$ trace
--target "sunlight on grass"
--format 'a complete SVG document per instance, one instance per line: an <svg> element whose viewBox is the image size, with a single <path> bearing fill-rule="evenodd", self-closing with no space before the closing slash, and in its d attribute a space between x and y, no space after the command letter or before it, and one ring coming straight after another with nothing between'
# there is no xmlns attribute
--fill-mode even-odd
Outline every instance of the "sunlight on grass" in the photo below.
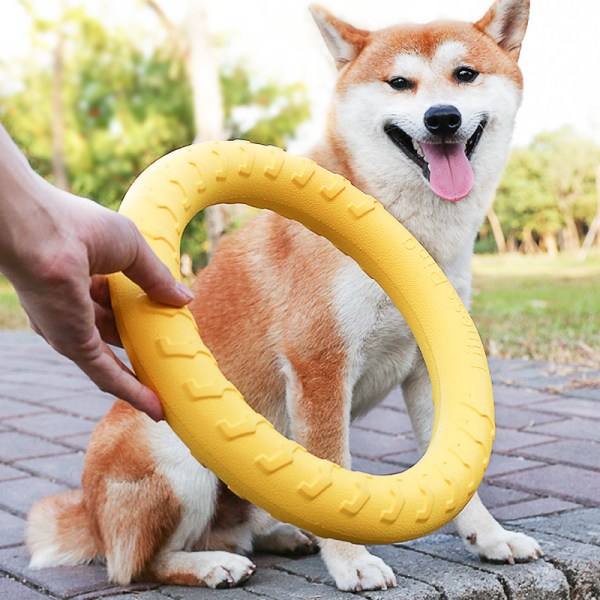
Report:
<svg viewBox="0 0 600 600"><path fill-rule="evenodd" d="M472 313L489 355L516 358L527 358L586 364L600 367L600 259L594 257L580 264L575 257L565 256L554 259L544 256L527 257L518 255L492 256L475 256L474 265L474 285Z"/></svg>

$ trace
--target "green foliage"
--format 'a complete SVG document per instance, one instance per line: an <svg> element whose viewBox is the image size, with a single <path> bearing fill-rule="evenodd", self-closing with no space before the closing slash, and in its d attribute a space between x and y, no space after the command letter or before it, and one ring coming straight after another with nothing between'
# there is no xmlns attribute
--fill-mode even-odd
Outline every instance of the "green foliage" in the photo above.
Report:
<svg viewBox="0 0 600 600"><path fill-rule="evenodd" d="M581 235L587 230L594 216L596 208L595 169L600 163L600 149L591 141L577 134L568 127L557 131L538 135L528 147L513 150L504 176L498 190L494 207L506 236L511 234L520 239L522 230L529 229L538 239L548 233L557 234L573 220Z"/></svg>
<svg viewBox="0 0 600 600"><path fill-rule="evenodd" d="M70 188L73 193L91 198L112 209L116 209L128 187L140 172L159 157L194 140L192 92L188 81L185 57L169 48L148 45L148 40L131 32L110 29L80 8L69 10L57 24L36 19L34 7L31 2L28 6L32 17L32 53L20 70L21 84L19 91L0 99L0 118L37 171L52 181L52 94L53 74L48 65L55 40L57 28L61 27L65 37L64 63L65 153ZM232 132L232 138L244 138L255 142L285 146L300 123L309 116L307 95L300 85L285 86L269 83L256 87L250 73L240 65L222 74L221 82L225 106L226 128ZM202 214L185 231L182 250L193 255L196 265L202 264L206 237ZM240 106L255 112L257 118L244 126L236 116Z"/></svg>

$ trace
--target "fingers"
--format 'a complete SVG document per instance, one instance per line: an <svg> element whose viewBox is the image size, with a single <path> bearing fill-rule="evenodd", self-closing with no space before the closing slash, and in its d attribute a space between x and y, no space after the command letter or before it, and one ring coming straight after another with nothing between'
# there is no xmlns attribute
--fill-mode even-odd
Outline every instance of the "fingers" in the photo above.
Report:
<svg viewBox="0 0 600 600"><path fill-rule="evenodd" d="M169 270L155 255L148 244L136 228L135 233L136 255L132 263L128 268L123 269L123 273L142 288L152 300L179 307L188 304L194 297L193 293L184 285L174 279Z"/></svg>
<svg viewBox="0 0 600 600"><path fill-rule="evenodd" d="M158 396L151 390L140 383L123 363L119 360L105 343L98 338L101 351L92 358L86 360L76 359L76 363L101 390L111 394L128 402L136 408L144 412L154 420L158 421L164 418L162 407Z"/></svg>
<svg viewBox="0 0 600 600"><path fill-rule="evenodd" d="M91 278L90 291L90 295L94 305L95 324L103 340L109 344L122 347L122 343L119 333L117 329L114 315L111 304L107 277L103 275L96 275Z"/></svg>
<svg viewBox="0 0 600 600"><path fill-rule="evenodd" d="M168 269L153 252L133 222L122 215L107 210L103 215L103 224L99 225L102 235L93 236L93 243L88 245L91 274L121 271L144 290L152 300L177 307L184 306L193 299L193 293L185 286L176 280Z"/></svg>
<svg viewBox="0 0 600 600"><path fill-rule="evenodd" d="M108 341L119 341L110 310L91 300L89 285L82 284L86 277L82 274L71 281L58 286L53 285L46 289L33 292L18 290L21 302L26 311L35 330L57 351L76 363L101 390L112 394L126 401L156 420L160 420L163 414L159 399L154 392L138 381L130 370L120 362L101 337L101 333L96 324L97 318ZM92 288L102 287L101 281L91 284ZM99 291L98 298L103 295Z"/></svg>

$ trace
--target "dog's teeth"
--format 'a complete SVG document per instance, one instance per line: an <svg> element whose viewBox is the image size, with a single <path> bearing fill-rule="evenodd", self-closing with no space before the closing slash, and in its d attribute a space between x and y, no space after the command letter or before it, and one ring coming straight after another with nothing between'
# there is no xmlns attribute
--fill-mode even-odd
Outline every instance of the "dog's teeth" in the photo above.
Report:
<svg viewBox="0 0 600 600"><path fill-rule="evenodd" d="M418 156L422 158L424 157L424 154L420 144L414 139L412 139L412 141L413 147Z"/></svg>

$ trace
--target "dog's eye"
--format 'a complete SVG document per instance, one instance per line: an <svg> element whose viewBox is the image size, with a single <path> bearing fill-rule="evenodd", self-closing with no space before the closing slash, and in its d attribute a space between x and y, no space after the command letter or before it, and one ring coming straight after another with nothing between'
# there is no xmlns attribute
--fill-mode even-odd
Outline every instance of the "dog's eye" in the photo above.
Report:
<svg viewBox="0 0 600 600"><path fill-rule="evenodd" d="M412 89L415 85L413 81L406 79L402 77L395 77L387 81L388 85L394 89L400 91Z"/></svg>
<svg viewBox="0 0 600 600"><path fill-rule="evenodd" d="M454 71L454 75L456 80L461 83L472 83L477 78L479 74L476 70L466 67L460 67Z"/></svg>

